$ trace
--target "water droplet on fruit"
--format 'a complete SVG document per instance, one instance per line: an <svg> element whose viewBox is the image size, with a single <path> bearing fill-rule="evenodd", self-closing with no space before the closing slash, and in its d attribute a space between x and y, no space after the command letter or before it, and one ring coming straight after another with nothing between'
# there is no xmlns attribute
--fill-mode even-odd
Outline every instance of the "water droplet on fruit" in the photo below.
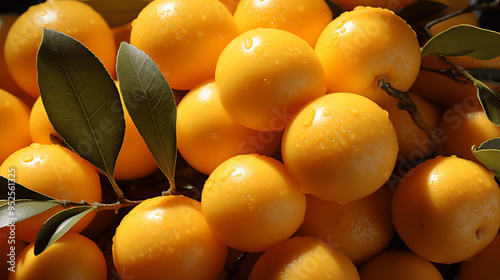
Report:
<svg viewBox="0 0 500 280"><path fill-rule="evenodd" d="M29 162L33 161L34 158L33 155L29 154L27 154L23 156L22 159L25 163L29 163Z"/></svg>
<svg viewBox="0 0 500 280"><path fill-rule="evenodd" d="M359 113L358 112L358 110L356 108L352 107L350 108L352 113L355 114Z"/></svg>
<svg viewBox="0 0 500 280"><path fill-rule="evenodd" d="M328 109L324 109L323 112L323 116L328 116L332 115L332 111Z"/></svg>
<svg viewBox="0 0 500 280"><path fill-rule="evenodd" d="M335 28L338 29L342 28L345 23L342 21L340 20L335 24Z"/></svg>
<svg viewBox="0 0 500 280"><path fill-rule="evenodd" d="M254 49L255 53L261 53L263 51L262 47L258 46L257 45Z"/></svg>
<svg viewBox="0 0 500 280"><path fill-rule="evenodd" d="M344 33L346 30L346 28L342 27L339 31L340 33Z"/></svg>
<svg viewBox="0 0 500 280"><path fill-rule="evenodd" d="M252 47L253 43L253 42L252 38L245 38L244 42L244 46L246 49L250 49Z"/></svg>
<svg viewBox="0 0 500 280"><path fill-rule="evenodd" d="M310 126L313 121L315 117L316 112L313 110L314 111L309 111L302 119L301 123L305 126Z"/></svg>
<svg viewBox="0 0 500 280"><path fill-rule="evenodd" d="M37 149L41 148L41 144L39 143L33 143L30 145L33 149Z"/></svg>
<svg viewBox="0 0 500 280"><path fill-rule="evenodd" d="M207 16L204 14L200 14L200 18L204 21L208 20L207 19Z"/></svg>

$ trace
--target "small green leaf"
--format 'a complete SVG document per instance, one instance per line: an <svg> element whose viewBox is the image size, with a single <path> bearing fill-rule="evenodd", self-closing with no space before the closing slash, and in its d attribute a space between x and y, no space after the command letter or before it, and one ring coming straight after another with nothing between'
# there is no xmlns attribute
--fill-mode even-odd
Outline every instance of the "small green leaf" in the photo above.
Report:
<svg viewBox="0 0 500 280"><path fill-rule="evenodd" d="M406 21L410 25L414 25L416 24L432 18L438 15L448 7L446 5L438 2L431 1L427 1L419 1L412 4L401 9L397 14Z"/></svg>
<svg viewBox="0 0 500 280"><path fill-rule="evenodd" d="M500 55L500 33L493 31L470 25L461 24L450 28L436 35L427 42L422 49L422 57L428 55L436 54L450 56L462 56L466 55L477 59L484 60L494 59Z"/></svg>
<svg viewBox="0 0 500 280"><path fill-rule="evenodd" d="M125 122L118 90L113 80L102 64L92 52L79 42L73 38L60 32L44 28L42 40L37 57L38 81L42 100L50 120L56 131L72 149L106 174L109 179L113 177L116 160L122 144L125 130Z"/></svg>
<svg viewBox="0 0 500 280"><path fill-rule="evenodd" d="M23 200L22 200L18 200L14 201L10 201L0 206L0 228L16 222L20 222L24 220L39 214L56 206L60 205L60 203L54 200L50 201Z"/></svg>
<svg viewBox="0 0 500 280"><path fill-rule="evenodd" d="M173 93L167 81L155 63L142 51L127 43L123 42L118 52L117 65L117 72L121 91L125 105L133 121L159 166L172 185L174 182L175 165L177 153L176 134L176 106Z"/></svg>
<svg viewBox="0 0 500 280"><path fill-rule="evenodd" d="M489 120L495 125L500 126L500 93L492 89L480 81L476 80L474 85L477 87L478 95L479 100Z"/></svg>
<svg viewBox="0 0 500 280"><path fill-rule="evenodd" d="M95 10L103 17L110 27L116 27L130 22L134 20L142 9L153 0L105 0L107 1L99 0L78 0L91 6Z"/></svg>
<svg viewBox="0 0 500 280"><path fill-rule="evenodd" d="M45 222L39 231L35 241L34 252L35 256L38 255L54 243L77 223L83 217L90 212L96 209L92 206L78 206L72 208L66 209L54 215Z"/></svg>
<svg viewBox="0 0 500 280"><path fill-rule="evenodd" d="M332 11L332 16L334 19L344 12L345 10L343 9L337 4L332 0L326 0L326 3L330 9L331 13Z"/></svg>
<svg viewBox="0 0 500 280"><path fill-rule="evenodd" d="M476 68L474 69L467 69L468 72L475 78L483 82L488 83L494 85L499 85L500 87L500 69L490 68Z"/></svg>
<svg viewBox="0 0 500 280"><path fill-rule="evenodd" d="M497 178L500 178L500 138L493 138L488 140L483 143L478 147L474 145L472 149L473 154L486 166L494 173Z"/></svg>
<svg viewBox="0 0 500 280"><path fill-rule="evenodd" d="M4 176L0 176L0 190L1 188L0 196L0 200L5 200L14 198L15 199L28 199L40 201L56 200L57 199L45 195L25 187L20 184L16 183L14 178L10 180Z"/></svg>

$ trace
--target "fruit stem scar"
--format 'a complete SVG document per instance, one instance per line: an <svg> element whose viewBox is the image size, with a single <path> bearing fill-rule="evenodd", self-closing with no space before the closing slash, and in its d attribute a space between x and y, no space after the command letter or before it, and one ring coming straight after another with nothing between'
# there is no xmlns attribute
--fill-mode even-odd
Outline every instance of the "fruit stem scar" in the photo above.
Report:
<svg viewBox="0 0 500 280"><path fill-rule="evenodd" d="M444 156L445 154L443 149L441 143L442 142L437 135L434 129L429 126L423 119L415 104L412 100L408 92L404 92L399 90L395 88L389 83L382 80L379 80L378 84L382 89L392 97L398 100L398 105L397 103L399 109L407 111L410 115L413 121L421 130L425 132L434 145L436 154Z"/></svg>

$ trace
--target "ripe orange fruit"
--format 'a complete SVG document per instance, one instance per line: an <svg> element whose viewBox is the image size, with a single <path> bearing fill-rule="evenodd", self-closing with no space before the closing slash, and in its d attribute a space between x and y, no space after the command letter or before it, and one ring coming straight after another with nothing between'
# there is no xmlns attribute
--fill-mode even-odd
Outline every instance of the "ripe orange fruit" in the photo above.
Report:
<svg viewBox="0 0 500 280"><path fill-rule="evenodd" d="M203 174L210 174L219 164L228 159L239 154L256 153L271 156L278 146L281 140L281 133L270 131L259 131L250 129L239 124L226 113L220 101L219 92L213 79L197 86L185 95L179 104L177 110L177 140L179 152L188 163Z"/></svg>
<svg viewBox="0 0 500 280"><path fill-rule="evenodd" d="M299 236L283 241L266 251L258 260L251 272L249 278L250 280L301 279L324 279L343 280L360 279L356 268L349 258L343 252L338 249L332 248L325 243L312 237L297 237Z"/></svg>
<svg viewBox="0 0 500 280"><path fill-rule="evenodd" d="M388 0L335 0L334 2L346 10L351 10L358 6L369 6L387 8L392 10L397 11L405 7L418 1L419 0L400 0L396 1Z"/></svg>
<svg viewBox="0 0 500 280"><path fill-rule="evenodd" d="M234 13L234 19L241 33L243 32L261 27L266 28L275 28L288 31L300 37L309 43L312 48L315 44L318 37L327 24L332 21L332 13L325 1L321 0L269 0L265 1L257 0L242 0Z"/></svg>
<svg viewBox="0 0 500 280"><path fill-rule="evenodd" d="M362 280L377 280L381 279L388 280L398 280L402 279L411 280L420 280L424 279L429 280L443 280L443 277L435 266L427 260L417 255L412 252L395 250L391 249L383 252L371 259L359 268L359 273Z"/></svg>
<svg viewBox="0 0 500 280"><path fill-rule="evenodd" d="M497 233L496 237L493 240L489 245L471 259L465 261L460 264L458 275L458 280L481 280L500 279L500 268L499 264L500 256L500 234Z"/></svg>
<svg viewBox="0 0 500 280"><path fill-rule="evenodd" d="M473 145L479 146L485 141L492 138L500 137L500 128L492 123L487 116L476 97L471 97L461 103L455 105L444 112L441 119L439 126L442 130L444 136L442 144L444 150L447 155L453 155L473 161L477 163L482 164L474 155L471 150Z"/></svg>
<svg viewBox="0 0 500 280"><path fill-rule="evenodd" d="M29 145L31 142L29 132L29 118L30 110L26 104L17 97L2 89L0 89L0 121L1 119L0 128L0 164L12 153L19 149Z"/></svg>
<svg viewBox="0 0 500 280"><path fill-rule="evenodd" d="M168 278L173 280L178 279L215 279L219 275L223 268L227 253L227 247L213 236L201 211L201 206L199 202L185 196L162 196L145 200L129 212L122 220L115 233L112 250L115 267L119 275L124 279L131 277L136 280L143 279L151 280Z"/></svg>
<svg viewBox="0 0 500 280"><path fill-rule="evenodd" d="M297 111L308 102L326 93L325 78L323 68L317 56L311 46L303 39L287 31L270 28L260 28L245 32L233 40L223 51L218 61L215 76L215 80L220 92L221 103L228 114L238 122L247 127L257 130L282 130Z"/></svg>
<svg viewBox="0 0 500 280"><path fill-rule="evenodd" d="M18 17L20 15L14 14L0 14L0 73L2 73L0 76L0 88L5 90L17 96L25 95L23 91L16 83L13 79L7 67L4 54L4 47L6 38L9 30L12 25Z"/></svg>
<svg viewBox="0 0 500 280"><path fill-rule="evenodd" d="M360 265L386 248L392 239L394 231L390 212L392 193L388 186L385 185L374 193L364 198L341 205L337 203L322 200L310 195L306 195L306 201L307 207L304 221L296 234L300 236L311 236L324 241L328 244L341 250L350 258L355 265Z"/></svg>
<svg viewBox="0 0 500 280"><path fill-rule="evenodd" d="M48 144L53 144L51 137L57 137L61 142L63 141L54 128L51 124L41 98L42 97L38 97L32 107L29 120L29 127L31 139L33 143Z"/></svg>
<svg viewBox="0 0 500 280"><path fill-rule="evenodd" d="M225 5L228 10L232 13L235 11L240 1L241 0L218 0Z"/></svg>
<svg viewBox="0 0 500 280"><path fill-rule="evenodd" d="M471 161L455 157L443 157L439 156L419 164L402 178L395 190L392 202L392 212L393 222L397 231L404 242L410 249L422 257L432 262L449 264L466 260L478 253L490 243L498 232L500 225L500 213L499 208L500 190L491 172Z"/></svg>
<svg viewBox="0 0 500 280"><path fill-rule="evenodd" d="M99 247L91 240L79 234L68 232L43 252L37 256L34 255L34 243L29 244L21 253L17 258L16 267L16 272L9 275L9 280L34 279L69 280L70 279L83 279L102 280L107 279L106 261Z"/></svg>
<svg viewBox="0 0 500 280"><path fill-rule="evenodd" d="M37 78L36 57L41 40L43 28L47 28L62 32L78 40L92 51L101 61L111 75L115 73L116 48L111 30L101 15L94 10L88 5L79 1L46 1L46 2L32 6L17 19L10 29L5 42L5 59L9 70L17 84L27 93L36 98L39 94Z"/></svg>
<svg viewBox="0 0 500 280"><path fill-rule="evenodd" d="M233 157L223 162L211 173L204 186L201 199L202 210L212 231L225 244L235 249L250 252L258 252L263 251L288 238L298 229L303 220L306 207L305 196L288 173L283 164L272 158L254 154L246 154Z"/></svg>
<svg viewBox="0 0 500 280"><path fill-rule="evenodd" d="M15 269L15 265L16 259L27 245L26 243L20 240L15 238L16 233L15 224L0 229L0 279L7 279L10 271Z"/></svg>
<svg viewBox="0 0 500 280"><path fill-rule="evenodd" d="M316 44L315 50L325 69L328 92L351 92L365 96L380 104L390 101L391 97L378 86L379 80L384 80L399 90L407 91L415 81L419 71L421 56L419 43L413 30L404 20L388 9L368 7L358 7L349 12L345 12L333 20L321 33Z"/></svg>
<svg viewBox="0 0 500 280"><path fill-rule="evenodd" d="M189 90L198 84L214 77L217 60L224 47L239 34L237 27L231 14L223 4L216 0L200 0L196 1L186 0L162 0L149 3L140 13L132 24L131 36L130 40L131 44L140 49L150 56L158 66L172 88L183 90Z"/></svg>
<svg viewBox="0 0 500 280"><path fill-rule="evenodd" d="M0 166L0 175L13 179L18 183L28 188L57 199L74 201L78 202L84 200L90 203L101 201L101 188L99 176L94 166L80 157L74 152L66 148L56 145L44 145L37 143L30 144L30 146L20 149L9 156ZM55 213L63 210L63 206L56 206L44 212L23 221L16 223L16 238L28 242L33 242L39 230L44 222ZM95 215L95 211L88 214L70 229L74 232L80 232L91 222Z"/></svg>
<svg viewBox="0 0 500 280"><path fill-rule="evenodd" d="M397 100L393 100L381 106L389 113L389 117L394 127L398 139L399 151L398 159L413 162L418 162L419 159L429 156L435 149L433 142L428 138L427 134L416 125L407 111L399 109L397 104ZM432 103L425 100L417 94L410 94L413 101L426 124L433 128L438 128L439 122L441 118L441 113L438 107Z"/></svg>
<svg viewBox="0 0 500 280"><path fill-rule="evenodd" d="M368 196L379 188L388 180L396 163L398 148L396 133L386 111L369 99L360 95L349 93L333 93L316 99L302 108L285 130L282 143L282 153L284 164L303 191L311 194L321 199L344 204Z"/></svg>

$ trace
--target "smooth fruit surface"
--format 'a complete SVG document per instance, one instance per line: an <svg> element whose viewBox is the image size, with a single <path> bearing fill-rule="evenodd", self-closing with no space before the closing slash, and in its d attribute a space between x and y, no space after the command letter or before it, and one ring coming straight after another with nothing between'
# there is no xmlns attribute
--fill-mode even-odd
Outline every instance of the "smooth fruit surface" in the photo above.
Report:
<svg viewBox="0 0 500 280"><path fill-rule="evenodd" d="M407 91L413 84L418 74L421 60L420 47L415 33L409 25L401 18L388 9L368 7L358 7L349 12L345 12L336 18L323 30L316 43L315 50L325 69L328 92L340 92L345 91L359 94L367 97L380 104L390 101L391 97L378 86L379 79L389 83L394 87L402 91Z"/></svg>
<svg viewBox="0 0 500 280"><path fill-rule="evenodd" d="M62 140L52 125L49 119L41 98L42 97L38 97L32 107L29 120L29 127L31 139L33 143L48 144L53 144L52 140L54 136Z"/></svg>
<svg viewBox="0 0 500 280"><path fill-rule="evenodd" d="M325 78L323 68L317 56L311 46L301 38L287 31L270 28L261 28L244 32L232 41L224 50L218 60L215 77L216 84L219 89L221 102L224 108L229 115L244 126L257 130L282 130L297 111L308 102L326 93Z"/></svg>
<svg viewBox="0 0 500 280"><path fill-rule="evenodd" d="M400 0L396 1L390 0L335 0L334 2L339 5L346 10L351 10L358 6L369 6L387 8L396 11L401 9L405 7L418 1L419 0Z"/></svg>
<svg viewBox="0 0 500 280"><path fill-rule="evenodd" d="M341 203L345 203L366 197L382 186L389 178L395 165L398 152L398 146L396 133L386 111L367 98L353 93L333 93L319 98L308 104L297 114L284 132L282 144L282 154L285 165L302 190L324 200Z"/></svg>
<svg viewBox="0 0 500 280"><path fill-rule="evenodd" d="M211 173L204 186L201 199L203 213L212 231L225 244L235 249L250 252L258 252L263 251L288 238L295 232L303 221L306 207L305 196L288 173L283 164L272 158L254 154L235 156L223 162Z"/></svg>
<svg viewBox="0 0 500 280"><path fill-rule="evenodd" d="M0 88L1 88L15 95L19 96L25 94L22 90L16 83L13 79L7 67L5 59L4 52L5 41L9 30L12 25L18 17L20 15L14 14L0 14L0 73L2 73L0 76Z"/></svg>
<svg viewBox="0 0 500 280"><path fill-rule="evenodd" d="M16 268L16 272L9 274L9 280L41 279L62 280L103 280L107 279L106 261L99 247L91 240L79 234L68 232L43 252L36 257L34 253L34 243L29 244L17 257Z"/></svg>
<svg viewBox="0 0 500 280"><path fill-rule="evenodd" d="M249 278L250 280L305 279L328 279L349 280L360 279L356 268L348 257L341 251L328 246L327 244L312 237L293 237L278 244L265 252L258 260L251 272Z"/></svg>
<svg viewBox="0 0 500 280"><path fill-rule="evenodd" d="M307 206L304 222L296 233L296 235L303 236L312 236L340 249L352 260L355 265L360 265L386 248L392 239L394 232L394 228L392 224L390 208L392 195L392 191L385 185L374 193L364 198L342 205L334 202L330 202L322 200L310 195L306 195L306 202Z"/></svg>
<svg viewBox="0 0 500 280"><path fill-rule="evenodd" d="M277 148L281 139L281 133L270 131L261 131L253 130L243 126L231 118L225 111L220 101L218 88L212 79L197 86L184 96L177 109L177 140L179 152L189 164L202 173L209 174L222 162L236 155L252 153L256 153L271 156Z"/></svg>
<svg viewBox="0 0 500 280"><path fill-rule="evenodd" d="M198 84L214 77L216 62L223 49L239 32L232 15L222 3L216 0L158 0L150 3L143 9L132 24L130 39L131 44L142 50L151 57L158 66L172 88L183 90L189 90Z"/></svg>
<svg viewBox="0 0 500 280"><path fill-rule="evenodd" d="M500 279L500 234L497 234L491 243L484 249L476 255L471 259L461 263L458 274L458 280L479 280Z"/></svg>
<svg viewBox="0 0 500 280"><path fill-rule="evenodd" d="M30 109L22 100L10 93L0 88L0 164L11 154L17 150L28 146L31 142L29 131L29 121Z"/></svg>
<svg viewBox="0 0 500 280"><path fill-rule="evenodd" d="M5 57L8 68L16 83L27 93L34 97L40 96L37 79L36 58L44 27L62 32L78 40L93 52L101 61L111 75L115 73L116 48L111 30L101 15L94 10L88 5L79 1L46 1L46 2L32 6L17 19L10 29L5 42Z"/></svg>
<svg viewBox="0 0 500 280"><path fill-rule="evenodd" d="M241 0L234 14L234 19L241 33L243 32L261 27L264 28L275 28L288 31L302 38L308 42L310 46L314 47L317 39L321 32L332 19L332 13L325 1L321 0Z"/></svg>
<svg viewBox="0 0 500 280"><path fill-rule="evenodd" d="M128 213L122 220L115 233L112 250L114 263L118 273L124 279L131 277L136 280L143 279L151 280L168 278L173 280L178 279L216 279L222 270L228 250L211 232L201 211L200 203L190 198L182 196L162 196L145 200Z"/></svg>
<svg viewBox="0 0 500 280"><path fill-rule="evenodd" d="M404 242L410 249L422 257L433 262L449 264L466 260L478 253L488 245L496 235L500 226L500 213L499 208L500 190L492 174L481 166L471 161L455 157L436 157L419 164L402 178L395 190L392 202L392 212L393 222L397 231Z"/></svg>
<svg viewBox="0 0 500 280"><path fill-rule="evenodd" d="M37 143L30 144L30 146L20 149L9 156L0 166L0 175L14 180L18 183L26 187L46 195L59 199L63 199L77 202L84 200L90 203L101 201L101 190L100 179L95 167L83 159L74 152L66 148L57 145L49 144L44 145ZM45 221L54 214L64 209L61 205L53 208L23 221L16 223L16 237L27 242L33 242L40 228ZM91 222L95 215L94 211L88 214L70 229L74 232L80 232Z"/></svg>
<svg viewBox="0 0 500 280"><path fill-rule="evenodd" d="M400 251L392 249L383 252L371 259L359 268L359 273L362 280L398 280L402 279L411 280L420 280L424 279L429 280L443 280L443 277L435 266L427 260L409 251Z"/></svg>

